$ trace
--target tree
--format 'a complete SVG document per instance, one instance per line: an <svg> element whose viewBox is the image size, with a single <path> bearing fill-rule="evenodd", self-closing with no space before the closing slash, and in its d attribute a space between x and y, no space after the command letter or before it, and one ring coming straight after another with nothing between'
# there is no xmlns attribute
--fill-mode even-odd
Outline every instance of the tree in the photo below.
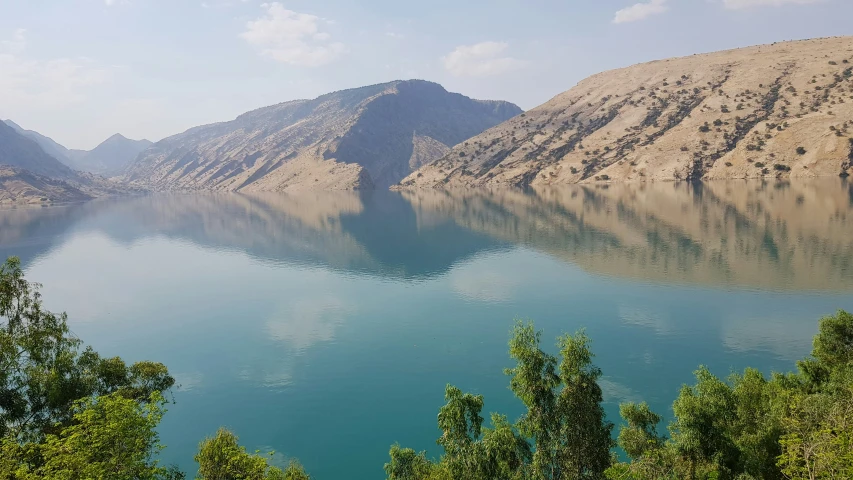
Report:
<svg viewBox="0 0 853 480"><path fill-rule="evenodd" d="M633 461L639 459L648 451L660 448L665 439L657 434L657 426L661 420L660 416L651 411L647 403L643 402L639 404L633 403L625 403L620 405L620 416L628 423L619 431L618 444Z"/></svg>
<svg viewBox="0 0 853 480"><path fill-rule="evenodd" d="M247 453L244 446L239 445L238 436L224 428L220 428L214 436L207 438L200 443L198 452L195 457L195 461L199 464L198 475L198 480L306 480L310 478L298 463L293 462L283 471L276 467L270 466L266 458L260 455Z"/></svg>
<svg viewBox="0 0 853 480"><path fill-rule="evenodd" d="M611 434L614 425L607 421L602 405L603 395L597 380L601 377L601 370L592 364L593 355L589 347L590 339L581 331L572 336L566 335L558 340L562 361L560 365L560 376L563 386L557 401L557 409L560 416L560 440L563 444L558 459L563 475L559 478L574 479L592 479L603 478L603 472L611 465L610 450L613 445Z"/></svg>
<svg viewBox="0 0 853 480"><path fill-rule="evenodd" d="M426 457L424 452L417 453L413 450L408 448L405 449L396 444L391 447L390 454L390 461L384 465L384 469L389 480L420 480L432 478L441 478L433 474L435 474L439 467L431 463ZM452 478L448 476L445 478Z"/></svg>
<svg viewBox="0 0 853 480"><path fill-rule="evenodd" d="M804 479L844 479L853 478L853 377L849 377L844 388L833 394L822 393L816 394L796 394L791 398L789 414L784 417L785 434L780 440L782 452L779 457L779 465L786 478L797 480Z"/></svg>
<svg viewBox="0 0 853 480"><path fill-rule="evenodd" d="M70 333L65 314L55 314L43 309L39 286L24 279L19 259L12 257L0 269L0 373L0 436L9 436L18 440L39 442L48 434L56 434L73 423L74 403L86 398L114 393L142 403L147 403L153 393L166 391L175 383L163 364L151 362L140 362L129 367L119 358L103 359L90 348L82 349L82 342Z"/></svg>
<svg viewBox="0 0 853 480"><path fill-rule="evenodd" d="M532 323L524 324L519 322L513 330L509 344L510 348L510 357L517 361L516 367L508 369L504 372L511 377L510 388L527 408L527 412L522 415L517 424L522 435L533 440L535 448L532 457L531 469L535 478L559 478L559 473L556 468L557 447L559 443L556 410L556 390L560 383L560 379L556 372L557 364L556 358L546 353L540 349L541 332L536 332Z"/></svg>
<svg viewBox="0 0 853 480"><path fill-rule="evenodd" d="M119 357L103 359L90 348L82 348L82 342L69 332L66 314L55 314L43 309L38 285L25 280L19 260L13 257L0 266L0 438L3 460L0 464L0 478L134 478L182 478L179 472L158 467L155 458L161 447L155 429L164 411L164 393L175 383L162 363L140 362L128 367Z"/></svg>
<svg viewBox="0 0 853 480"><path fill-rule="evenodd" d="M602 372L592 364L588 337L582 332L561 337L558 342L562 359L557 373L557 359L539 349L541 333L534 331L533 323L519 324L514 329L510 342L510 354L517 362L517 366L506 371L511 377L511 388L527 407L527 411L517 423L522 434L533 439L535 447L532 459L531 476L541 479L589 479L604 478L604 472L610 465L611 432L613 425L606 421L602 406L602 392L597 382Z"/></svg>
<svg viewBox="0 0 853 480"><path fill-rule="evenodd" d="M142 403L114 394L80 400L73 405L73 423L56 434L48 434L41 443L21 444L8 437L4 439L0 452L7 463L0 462L0 478L35 479L98 479L134 480L175 479L184 477L174 469L161 468L155 458L162 448L155 428L163 416L165 401L160 393L154 393L147 403Z"/></svg>

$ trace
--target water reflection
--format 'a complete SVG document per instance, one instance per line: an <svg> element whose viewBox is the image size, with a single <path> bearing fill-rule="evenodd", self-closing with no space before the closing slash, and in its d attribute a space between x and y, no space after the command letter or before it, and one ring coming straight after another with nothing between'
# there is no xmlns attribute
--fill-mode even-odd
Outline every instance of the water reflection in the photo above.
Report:
<svg viewBox="0 0 853 480"><path fill-rule="evenodd" d="M790 183L740 181L714 182L697 185L667 183L614 185L605 188L580 186L524 192L516 190L423 190L399 192L309 192L298 195L274 194L225 194L163 195L107 200L55 208L0 210L0 254L16 254L28 260L49 250L70 231L98 231L128 245L153 235L186 240L202 246L241 251L269 261L316 265L347 271L397 278L425 278L447 272L451 266L481 252L519 244L542 251L595 273L667 283L749 287L776 290L853 291L853 187L844 181L832 180ZM454 278L459 294L473 300L498 301L509 291L513 280L485 273L479 278Z"/></svg>
<svg viewBox="0 0 853 480"><path fill-rule="evenodd" d="M408 191L403 194L423 218L448 217L470 230L487 233L491 237L529 246L576 264L590 272L637 279L682 284L736 286L778 290L850 291L853 287L853 191L849 183L833 180L795 183L776 183L737 181L699 184L629 184L595 188L586 186L519 192L479 190L440 191L436 190Z"/></svg>

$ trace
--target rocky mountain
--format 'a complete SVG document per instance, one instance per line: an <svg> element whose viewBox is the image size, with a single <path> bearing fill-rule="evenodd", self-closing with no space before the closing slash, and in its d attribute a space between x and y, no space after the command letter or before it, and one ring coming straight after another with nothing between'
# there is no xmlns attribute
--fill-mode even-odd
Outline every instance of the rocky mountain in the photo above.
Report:
<svg viewBox="0 0 853 480"><path fill-rule="evenodd" d="M75 176L73 170L45 152L39 144L34 140L18 133L15 129L0 121L0 164L23 169L42 176L60 179L69 179Z"/></svg>
<svg viewBox="0 0 853 480"><path fill-rule="evenodd" d="M73 160L87 152L79 150L68 149L51 138L32 130L25 129L13 121L8 119L3 122L12 128L18 133L35 141L45 152L66 165L74 169Z"/></svg>
<svg viewBox="0 0 853 480"><path fill-rule="evenodd" d="M0 122L0 203L58 203L75 202L97 197L141 192L140 188L119 183L91 173L73 170L46 152L32 136L35 132L26 135L18 133L15 128L4 122ZM40 141L51 139L41 136Z"/></svg>
<svg viewBox="0 0 853 480"><path fill-rule="evenodd" d="M35 204L63 203L84 201L94 198L79 188L66 181L37 174L25 169L0 164L0 205L28 203Z"/></svg>
<svg viewBox="0 0 853 480"><path fill-rule="evenodd" d="M404 186L417 187L506 185L516 186L578 183L721 178L846 176L853 173L853 36L782 43L653 62L594 75L546 103L464 142L440 159L420 169L400 182Z"/></svg>
<svg viewBox="0 0 853 480"><path fill-rule="evenodd" d="M131 140L119 134L114 135L90 151L73 149L69 149L50 138L35 131L25 129L11 120L6 120L2 122L11 127L18 133L34 141L48 154L72 169L107 176L119 175L140 153L153 144L147 140Z"/></svg>
<svg viewBox="0 0 853 480"><path fill-rule="evenodd" d="M518 107L507 102L474 100L458 94L450 93L438 84L412 79L330 93L312 100L297 100L248 112L231 121L199 127L160 141L141 154L127 170L125 179L157 189L270 190L275 191L308 189L359 189L391 186L419 167L444 154L454 145L522 112Z"/></svg>
<svg viewBox="0 0 853 480"><path fill-rule="evenodd" d="M72 164L75 169L102 175L109 177L120 174L131 164L141 152L154 144L147 140L135 140L129 139L119 134L115 134L92 150L75 155L72 160Z"/></svg>

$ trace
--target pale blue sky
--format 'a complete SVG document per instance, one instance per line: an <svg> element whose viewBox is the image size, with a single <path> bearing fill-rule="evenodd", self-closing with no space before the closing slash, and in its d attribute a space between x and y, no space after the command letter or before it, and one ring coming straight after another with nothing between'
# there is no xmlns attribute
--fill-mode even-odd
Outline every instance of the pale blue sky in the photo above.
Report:
<svg viewBox="0 0 853 480"><path fill-rule="evenodd" d="M229 119L254 108L298 98L311 98L327 92L397 79L420 78L439 82L449 90L477 98L509 100L528 110L597 72L650 60L784 40L852 34L853 0L643 0L468 0L415 2L406 0L286 0L265 3L260 0L0 0L0 115L49 136L71 148L90 148L114 133L155 141L193 126Z"/></svg>

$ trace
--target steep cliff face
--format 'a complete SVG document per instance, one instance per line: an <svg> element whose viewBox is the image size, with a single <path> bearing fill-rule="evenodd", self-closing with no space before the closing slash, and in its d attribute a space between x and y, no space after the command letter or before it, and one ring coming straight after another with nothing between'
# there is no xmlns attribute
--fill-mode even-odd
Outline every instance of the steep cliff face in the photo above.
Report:
<svg viewBox="0 0 853 480"><path fill-rule="evenodd" d="M439 85L423 81L398 81L327 94L312 100L293 101L249 112L232 121L199 127L161 141L142 153L128 169L125 179L158 189L277 191L307 189L351 189L385 187L394 184L413 171L413 166L434 160L423 155L447 152L447 148L522 112L517 106L504 102L479 101L448 92Z"/></svg>
<svg viewBox="0 0 853 480"><path fill-rule="evenodd" d="M845 176L853 171L853 36L775 44L653 62L595 75L543 105L457 145L449 154L405 178L401 184L412 187L500 185L536 185L628 181L729 178Z"/></svg>

